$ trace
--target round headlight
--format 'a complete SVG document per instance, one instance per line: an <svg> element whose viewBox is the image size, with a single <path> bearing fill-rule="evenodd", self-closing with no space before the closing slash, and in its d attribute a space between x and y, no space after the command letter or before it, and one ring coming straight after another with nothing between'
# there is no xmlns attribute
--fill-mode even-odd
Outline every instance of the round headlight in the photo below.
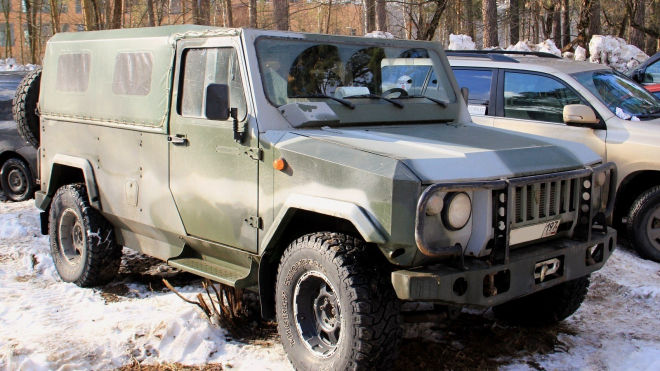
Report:
<svg viewBox="0 0 660 371"><path fill-rule="evenodd" d="M440 213L443 209L444 203L443 199L439 194L435 193L428 200L426 204L426 214L430 216L436 215Z"/></svg>
<svg viewBox="0 0 660 371"><path fill-rule="evenodd" d="M445 206L443 213L443 222L446 228L452 230L459 230L465 227L471 216L471 201L468 195L463 192L458 193L450 193L445 198Z"/></svg>

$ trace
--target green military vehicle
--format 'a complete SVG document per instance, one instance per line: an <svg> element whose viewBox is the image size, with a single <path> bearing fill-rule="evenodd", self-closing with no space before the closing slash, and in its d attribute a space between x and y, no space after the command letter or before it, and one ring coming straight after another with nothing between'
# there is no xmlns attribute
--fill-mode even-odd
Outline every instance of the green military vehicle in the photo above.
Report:
<svg viewBox="0 0 660 371"><path fill-rule="evenodd" d="M437 43L195 26L167 27L57 34L49 41L40 78L38 126L26 131L39 140L40 188L35 203L42 211L42 233L50 235L52 256L62 280L86 287L107 283L116 275L124 246L166 261L172 266L235 287L259 291L263 317L277 320L284 348L296 369L362 369L391 367L404 322L438 319L461 308L490 308L500 317L523 323L553 323L572 315L586 296L590 273L601 268L615 248L616 232L605 225L614 203L608 192L616 183L616 169L583 145L474 125L441 46ZM436 75L425 95L400 93L397 68L431 60ZM432 302L435 310L422 313L402 311L402 301Z"/></svg>

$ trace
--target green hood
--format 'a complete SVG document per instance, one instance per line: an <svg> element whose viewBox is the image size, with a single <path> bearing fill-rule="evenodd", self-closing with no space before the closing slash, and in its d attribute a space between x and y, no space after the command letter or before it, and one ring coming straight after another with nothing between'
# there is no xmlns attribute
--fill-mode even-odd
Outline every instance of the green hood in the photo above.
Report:
<svg viewBox="0 0 660 371"><path fill-rule="evenodd" d="M414 125L310 130L296 131L296 134L349 147L402 161L424 183L488 180L526 176L576 169L602 161L599 156L582 144L473 125L427 124L429 125Z"/></svg>

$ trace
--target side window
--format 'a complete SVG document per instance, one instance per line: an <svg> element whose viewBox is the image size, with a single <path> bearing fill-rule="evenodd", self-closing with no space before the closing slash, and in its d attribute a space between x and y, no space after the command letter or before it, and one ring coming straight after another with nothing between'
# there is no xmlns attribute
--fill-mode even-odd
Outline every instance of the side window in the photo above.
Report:
<svg viewBox="0 0 660 371"><path fill-rule="evenodd" d="M145 96L149 94L151 85L153 64L153 57L151 52L131 52L129 53L120 53L116 55L114 69L112 89L114 94L123 95Z"/></svg>
<svg viewBox="0 0 660 371"><path fill-rule="evenodd" d="M504 86L504 117L559 123L563 123L563 109L565 105L572 104L582 104L581 99L571 90L563 84L551 78L538 75L512 72L506 72Z"/></svg>
<svg viewBox="0 0 660 371"><path fill-rule="evenodd" d="M231 107L238 108L238 120L243 120L247 113L247 105L244 92L237 53L233 48L200 48L198 49L188 49L184 51L182 59L183 71L181 75L179 101L178 108L180 115L188 117L204 117L206 93L206 87L212 83L228 84L230 88L230 101Z"/></svg>
<svg viewBox="0 0 660 371"><path fill-rule="evenodd" d="M437 76L435 70L432 69L429 77L427 86L422 94L425 96L445 101L449 101L448 95L445 90L445 86L450 86L448 81L446 85L442 83L439 84ZM444 80L447 80L446 76Z"/></svg>
<svg viewBox="0 0 660 371"><path fill-rule="evenodd" d="M660 60L648 66L645 71L643 82L646 83L660 83Z"/></svg>
<svg viewBox="0 0 660 371"><path fill-rule="evenodd" d="M453 71L457 81L459 88L465 87L469 89L469 98L468 100L469 104L484 105L488 105L490 99L491 87L493 72L492 70L455 69Z"/></svg>
<svg viewBox="0 0 660 371"><path fill-rule="evenodd" d="M61 54L58 58L58 64L56 76L56 83L55 87L57 91L64 92L84 92L88 89L91 63L91 53L71 53L69 54Z"/></svg>

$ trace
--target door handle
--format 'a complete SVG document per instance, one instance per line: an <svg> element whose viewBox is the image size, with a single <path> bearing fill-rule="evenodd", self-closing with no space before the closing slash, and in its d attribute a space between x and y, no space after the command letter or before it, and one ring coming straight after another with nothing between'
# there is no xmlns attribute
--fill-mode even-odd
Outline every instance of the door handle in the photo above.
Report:
<svg viewBox="0 0 660 371"><path fill-rule="evenodd" d="M183 146L187 145L188 142L184 134L178 134L174 136L168 136L168 142L169 142L175 145Z"/></svg>

